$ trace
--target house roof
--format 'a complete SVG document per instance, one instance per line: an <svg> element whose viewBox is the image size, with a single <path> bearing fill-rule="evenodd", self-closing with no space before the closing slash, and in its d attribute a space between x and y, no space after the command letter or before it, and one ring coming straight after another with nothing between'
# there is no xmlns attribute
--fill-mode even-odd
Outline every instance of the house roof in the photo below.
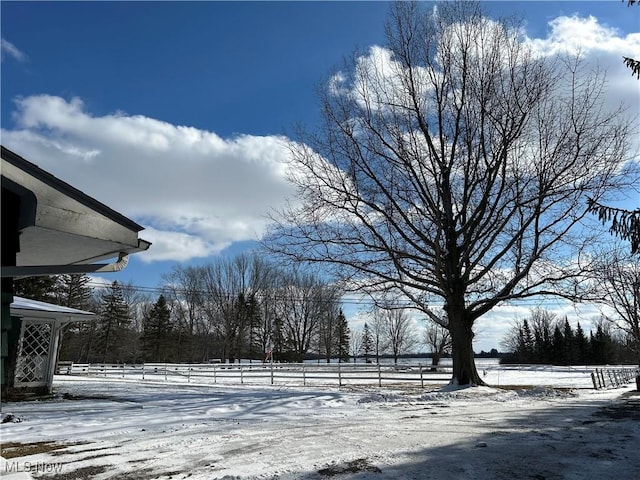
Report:
<svg viewBox="0 0 640 480"><path fill-rule="evenodd" d="M83 321L90 320L94 313L35 300L26 299L22 297L14 296L13 301L10 306L11 314L17 316L40 317L62 319L69 321Z"/></svg>
<svg viewBox="0 0 640 480"><path fill-rule="evenodd" d="M83 192L56 177L8 149L2 146L2 191L19 198L18 230L19 234L19 250L16 254L16 266L3 266L3 276L27 276L31 274L46 275L60 273L89 273L96 270L95 262L112 258L119 258L117 270L126 265L126 255L149 249L150 243L137 237L143 227ZM61 268L72 265L76 267Z"/></svg>

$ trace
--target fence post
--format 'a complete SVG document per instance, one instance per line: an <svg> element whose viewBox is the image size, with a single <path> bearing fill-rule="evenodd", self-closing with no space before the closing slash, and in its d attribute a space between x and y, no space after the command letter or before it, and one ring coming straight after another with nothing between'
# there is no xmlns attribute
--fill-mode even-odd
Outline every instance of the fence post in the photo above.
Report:
<svg viewBox="0 0 640 480"><path fill-rule="evenodd" d="M122 377L124 380L125 376L126 363L123 363L122 366Z"/></svg>
<svg viewBox="0 0 640 480"><path fill-rule="evenodd" d="M145 363L143 363L142 366L142 379L144 382L145 378Z"/></svg>
<svg viewBox="0 0 640 480"><path fill-rule="evenodd" d="M188 374L187 379L188 377L188 383L190 383L190 379L192 367L190 364L188 367Z"/></svg>
<svg viewBox="0 0 640 480"><path fill-rule="evenodd" d="M420 374L421 388L424 388L423 368L422 364L420 362L419 366Z"/></svg>
<svg viewBox="0 0 640 480"><path fill-rule="evenodd" d="M167 365L165 362L164 368L164 372L165 382L167 382Z"/></svg>
<svg viewBox="0 0 640 480"><path fill-rule="evenodd" d="M377 365L378 373L378 382L380 388L381 386L381 367L379 361Z"/></svg>
<svg viewBox="0 0 640 480"><path fill-rule="evenodd" d="M241 384L245 383L243 381L243 367L240 363L239 367L240 371L240 376Z"/></svg>
<svg viewBox="0 0 640 480"><path fill-rule="evenodd" d="M598 390L598 386L596 381L596 377L594 372L591 372L591 377L594 388L594 389Z"/></svg>
<svg viewBox="0 0 640 480"><path fill-rule="evenodd" d="M306 376L305 365L303 362L302 367L303 385L304 386L306 386Z"/></svg>
<svg viewBox="0 0 640 480"><path fill-rule="evenodd" d="M217 370L217 365L214 364L213 367L213 372L214 384L218 383L217 382L216 372Z"/></svg>
<svg viewBox="0 0 640 480"><path fill-rule="evenodd" d="M338 374L339 386L342 386L341 371L341 363L339 359L338 366Z"/></svg>
<svg viewBox="0 0 640 480"><path fill-rule="evenodd" d="M273 360L271 360L270 367L270 377L271 385L275 384L274 383L274 369Z"/></svg>

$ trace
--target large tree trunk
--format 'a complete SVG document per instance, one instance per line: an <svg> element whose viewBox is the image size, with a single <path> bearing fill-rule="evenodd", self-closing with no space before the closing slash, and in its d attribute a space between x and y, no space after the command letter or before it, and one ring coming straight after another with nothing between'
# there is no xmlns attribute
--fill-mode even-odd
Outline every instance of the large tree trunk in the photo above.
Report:
<svg viewBox="0 0 640 480"><path fill-rule="evenodd" d="M464 310L454 311L449 310L449 326L452 342L453 375L451 384L462 385L476 386L484 384L477 371L475 364L473 345L473 322L466 318Z"/></svg>

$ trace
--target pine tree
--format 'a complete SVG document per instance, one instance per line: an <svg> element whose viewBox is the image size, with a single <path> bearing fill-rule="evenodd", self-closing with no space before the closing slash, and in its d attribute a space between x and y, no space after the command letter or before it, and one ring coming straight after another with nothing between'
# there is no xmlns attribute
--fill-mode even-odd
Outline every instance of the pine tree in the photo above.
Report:
<svg viewBox="0 0 640 480"><path fill-rule="evenodd" d="M171 315L164 295L160 295L157 301L144 317L143 322L142 347L145 361L166 361L168 357L176 357L171 350L172 327L170 319Z"/></svg>
<svg viewBox="0 0 640 480"><path fill-rule="evenodd" d="M132 353L131 348L133 332L130 328L131 320L129 308L124 299L121 285L115 280L111 286L107 287L100 297L100 307L94 352L101 362L125 362Z"/></svg>
<svg viewBox="0 0 640 480"><path fill-rule="evenodd" d="M93 295L93 289L90 285L91 279L87 274L75 274L69 275L65 274L58 277L55 293L56 297L56 304L63 306L84 310L89 310L93 307L92 303Z"/></svg>
<svg viewBox="0 0 640 480"><path fill-rule="evenodd" d="M55 303L59 305L82 310L94 311L95 307L93 296L93 290L90 284L91 278L84 274L65 275L58 276L58 281L56 284L56 298ZM91 341L91 337L95 330L94 319L84 322L74 322L68 325L62 332L59 345L60 349L59 354L59 359L68 359L74 361L80 361L86 353L86 347Z"/></svg>
<svg viewBox="0 0 640 480"><path fill-rule="evenodd" d="M591 363L598 365L612 364L617 363L616 360L614 342L612 337L608 329L604 328L603 324L599 323L597 326L595 335L591 334L590 344L591 356Z"/></svg>
<svg viewBox="0 0 640 480"><path fill-rule="evenodd" d="M534 363L534 353L535 347L534 337L532 333L527 320L525 319L523 323L522 327L520 331L520 350L519 354L523 363Z"/></svg>
<svg viewBox="0 0 640 480"><path fill-rule="evenodd" d="M580 322L578 321L576 331L574 337L575 350L576 358L575 360L576 364L587 364L589 359L588 358L588 354L589 342L581 326Z"/></svg>
<svg viewBox="0 0 640 480"><path fill-rule="evenodd" d="M251 293L245 305L245 309L244 313L247 318L248 327L249 331L248 336L248 356L251 362L255 357L262 357L262 344L260 336L260 331L262 324L262 316L259 304L254 293Z"/></svg>
<svg viewBox="0 0 640 480"><path fill-rule="evenodd" d="M282 361L288 361L291 355L289 343L286 338L284 331L284 325L282 319L279 317L275 317L272 327L271 335L272 357L273 361L281 362Z"/></svg>
<svg viewBox="0 0 640 480"><path fill-rule="evenodd" d="M571 326L568 321L568 317L565 317L564 326L563 339L564 337L564 350L562 360L564 365L571 365L575 363L576 352L574 334Z"/></svg>
<svg viewBox="0 0 640 480"><path fill-rule="evenodd" d="M58 281L58 276L35 276L18 279L14 281L14 295L33 300L54 303L56 298L56 292Z"/></svg>
<svg viewBox="0 0 640 480"><path fill-rule="evenodd" d="M564 337L558 325L556 325L553 335L551 352L552 352L550 360L552 364L559 365L564 364L564 356L565 346Z"/></svg>
<svg viewBox="0 0 640 480"><path fill-rule="evenodd" d="M365 362L369 363L369 357L373 353L374 349L374 341L372 333L367 323L365 322L362 333L362 351L365 357Z"/></svg>
<svg viewBox="0 0 640 480"><path fill-rule="evenodd" d="M336 336L338 357L340 362L349 362L350 338L350 332L347 319L341 309L337 316L336 326L337 332Z"/></svg>
<svg viewBox="0 0 640 480"><path fill-rule="evenodd" d="M16 280L14 284L14 291L15 295L34 300L41 301L72 308L87 310L92 307L92 298L93 290L89 285L92 279L84 274L65 274L61 275L28 277Z"/></svg>
<svg viewBox="0 0 640 480"><path fill-rule="evenodd" d="M337 346L336 336L337 332L336 324L337 320L337 316L333 310L325 312L321 320L318 324L318 348L319 354L324 356L326 363L330 363L332 357L336 350Z"/></svg>

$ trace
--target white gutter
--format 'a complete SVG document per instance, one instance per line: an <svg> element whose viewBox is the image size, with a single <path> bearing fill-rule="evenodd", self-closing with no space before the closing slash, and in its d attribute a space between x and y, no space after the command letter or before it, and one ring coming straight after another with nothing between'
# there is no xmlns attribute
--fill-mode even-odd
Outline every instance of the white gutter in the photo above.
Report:
<svg viewBox="0 0 640 480"><path fill-rule="evenodd" d="M94 273L117 272L122 270L127 266L129 258L128 253L120 252L117 261L107 264L82 264L60 265L19 266L2 266L1 278L10 277L19 278L23 277L40 276L46 276L60 274L79 274Z"/></svg>

